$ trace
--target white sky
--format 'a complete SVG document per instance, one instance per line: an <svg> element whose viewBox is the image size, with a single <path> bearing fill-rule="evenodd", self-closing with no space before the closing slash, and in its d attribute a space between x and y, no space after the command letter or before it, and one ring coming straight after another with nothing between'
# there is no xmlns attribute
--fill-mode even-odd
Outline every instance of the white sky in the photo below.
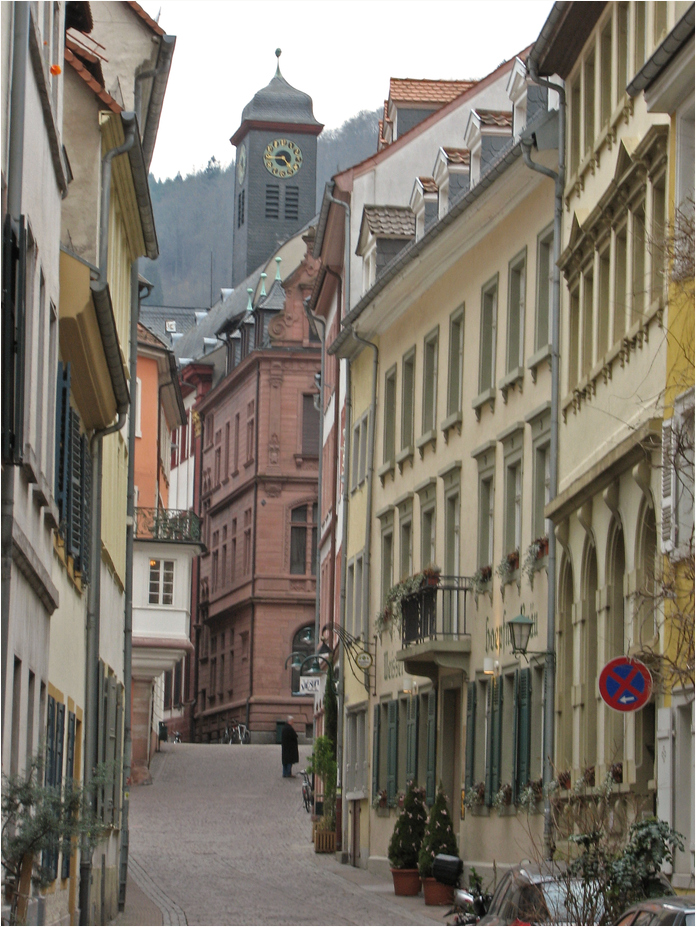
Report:
<svg viewBox="0 0 696 927"><path fill-rule="evenodd" d="M389 77L448 79L481 78L535 40L553 4L549 0L334 0L141 0L141 4L168 34L178 37L151 170L159 180L203 168L212 156L227 166L235 152L228 140L239 125L243 108L258 90L267 85L275 74L275 48L282 48L281 70L287 82L312 96L315 117L331 130L363 109L377 109L388 95Z"/></svg>

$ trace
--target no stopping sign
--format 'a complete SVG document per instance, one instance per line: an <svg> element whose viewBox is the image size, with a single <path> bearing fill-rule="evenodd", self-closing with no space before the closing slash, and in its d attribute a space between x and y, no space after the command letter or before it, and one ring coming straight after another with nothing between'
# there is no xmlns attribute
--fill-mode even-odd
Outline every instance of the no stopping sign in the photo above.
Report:
<svg viewBox="0 0 696 927"><path fill-rule="evenodd" d="M599 679L599 690L602 698L612 709L623 712L636 711L644 707L650 697L652 689L652 680L651 675L647 667L639 661L625 656L621 656L613 659L603 667Z"/></svg>

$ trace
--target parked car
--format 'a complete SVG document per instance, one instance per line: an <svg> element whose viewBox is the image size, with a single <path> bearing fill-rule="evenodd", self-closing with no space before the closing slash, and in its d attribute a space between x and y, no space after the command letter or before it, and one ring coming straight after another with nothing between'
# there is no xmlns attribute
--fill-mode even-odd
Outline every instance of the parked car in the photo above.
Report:
<svg viewBox="0 0 696 927"><path fill-rule="evenodd" d="M670 896L646 900L628 908L616 923L620 925L695 925L695 905L694 894L686 896Z"/></svg>
<svg viewBox="0 0 696 927"><path fill-rule="evenodd" d="M578 880L568 880L561 865L551 864L542 867L529 863L523 863L512 868L503 875L494 893L486 915L478 922L482 925L531 925L576 923L580 920L586 923L598 923L602 916L601 900L595 891Z"/></svg>

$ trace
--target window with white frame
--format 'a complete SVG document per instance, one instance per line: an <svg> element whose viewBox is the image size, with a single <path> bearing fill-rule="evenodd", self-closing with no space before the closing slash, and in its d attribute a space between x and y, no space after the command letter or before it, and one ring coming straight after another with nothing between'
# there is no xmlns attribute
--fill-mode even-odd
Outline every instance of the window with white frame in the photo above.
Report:
<svg viewBox="0 0 696 927"><path fill-rule="evenodd" d="M381 601L384 602L387 593L393 584L393 521L391 521L388 526L382 530L381 545Z"/></svg>
<svg viewBox="0 0 696 927"><path fill-rule="evenodd" d="M535 341L535 351L540 351L550 343L550 314L552 302L554 265L553 260L553 228L544 230L538 238L537 249L537 289L536 312Z"/></svg>
<svg viewBox="0 0 696 927"><path fill-rule="evenodd" d="M550 500L550 404L546 403L542 409L527 419L531 427L532 437L532 464L533 468L532 485L532 539L536 540L547 536L546 521L544 515L544 507Z"/></svg>
<svg viewBox="0 0 696 927"><path fill-rule="evenodd" d="M347 567L346 588L346 626L349 633L357 636L355 627L354 616L354 595L355 567L355 563L349 563Z"/></svg>
<svg viewBox="0 0 696 927"><path fill-rule="evenodd" d="M510 261L508 279L508 316L506 362L506 371L508 375L521 371L524 361L524 327L526 284L526 249Z"/></svg>
<svg viewBox="0 0 696 927"><path fill-rule="evenodd" d="M318 507L317 502L310 505L305 504L292 509L291 513L290 540L290 573L298 575L316 574L317 529Z"/></svg>
<svg viewBox="0 0 696 927"><path fill-rule="evenodd" d="M439 327L426 336L424 343L423 378L422 435L436 429L437 411L437 387Z"/></svg>
<svg viewBox="0 0 696 927"><path fill-rule="evenodd" d="M368 420L369 413L367 411L355 424L353 430L352 463L351 484L353 489L357 488L364 480L366 476L367 458Z"/></svg>
<svg viewBox="0 0 696 927"><path fill-rule="evenodd" d="M401 422L401 446L402 450L412 447L414 443L414 405L415 383L415 347L402 358L402 399Z"/></svg>
<svg viewBox="0 0 696 927"><path fill-rule="evenodd" d="M383 463L393 462L395 458L396 438L396 389L397 369L395 364L385 375L384 406L384 424Z"/></svg>
<svg viewBox="0 0 696 927"><path fill-rule="evenodd" d="M149 604L158 605L173 605L174 570L174 560L151 559L149 563Z"/></svg>
<svg viewBox="0 0 696 927"><path fill-rule="evenodd" d="M354 606L354 630L355 636L361 635L363 630L363 557L361 553L355 560L354 585L354 592L353 596Z"/></svg>
<svg viewBox="0 0 696 927"><path fill-rule="evenodd" d="M490 281L482 288L481 305L480 353L479 362L479 395L493 388L495 384L495 362L496 340L498 281L498 274Z"/></svg>
<svg viewBox="0 0 696 927"><path fill-rule="evenodd" d="M400 519L400 525L399 562L400 565L399 576L402 579L411 575L413 571L412 562L412 515L409 510L409 513Z"/></svg>
<svg viewBox="0 0 696 927"><path fill-rule="evenodd" d="M450 317L448 372L447 412L447 418L461 412L462 398L463 349L464 327L464 306L462 306Z"/></svg>
<svg viewBox="0 0 696 927"><path fill-rule="evenodd" d="M479 568L491 567L493 562L493 546L494 534L493 530L495 487L495 442L490 442L483 447L476 449L472 452L472 456L476 459L478 472L478 520L477 543L477 559Z"/></svg>

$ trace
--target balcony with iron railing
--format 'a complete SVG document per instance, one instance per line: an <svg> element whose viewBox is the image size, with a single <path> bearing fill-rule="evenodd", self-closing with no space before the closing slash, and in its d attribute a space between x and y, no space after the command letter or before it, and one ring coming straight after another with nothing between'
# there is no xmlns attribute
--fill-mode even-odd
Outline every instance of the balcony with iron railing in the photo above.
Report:
<svg viewBox="0 0 696 927"><path fill-rule="evenodd" d="M176 510L160 508L152 508L136 507L135 512L135 540L144 540L185 544L201 544L201 520L196 514L188 510Z"/></svg>
<svg viewBox="0 0 696 927"><path fill-rule="evenodd" d="M440 576L436 584L425 584L401 601L402 623L402 648L395 657L404 663L404 670L410 674L437 677L439 667L467 670L471 646L471 637L467 627L467 598L473 594L475 588L473 579L469 577L451 576Z"/></svg>

